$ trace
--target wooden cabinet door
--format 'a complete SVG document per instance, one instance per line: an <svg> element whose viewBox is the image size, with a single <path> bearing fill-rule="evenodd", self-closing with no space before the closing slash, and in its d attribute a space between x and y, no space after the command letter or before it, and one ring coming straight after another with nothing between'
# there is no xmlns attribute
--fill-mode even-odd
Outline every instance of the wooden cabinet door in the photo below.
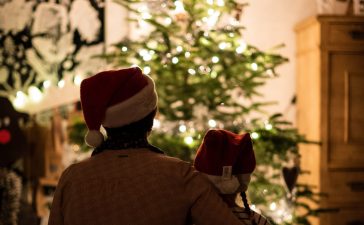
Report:
<svg viewBox="0 0 364 225"><path fill-rule="evenodd" d="M328 164L330 168L364 168L364 52L332 52L330 55L329 75L328 79L329 83L329 91L328 95L329 109L329 116L328 120L329 128Z"/></svg>

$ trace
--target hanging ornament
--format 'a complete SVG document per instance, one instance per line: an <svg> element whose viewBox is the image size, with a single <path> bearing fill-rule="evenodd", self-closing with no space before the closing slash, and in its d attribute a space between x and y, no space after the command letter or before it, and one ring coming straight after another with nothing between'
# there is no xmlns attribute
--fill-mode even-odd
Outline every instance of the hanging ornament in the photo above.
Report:
<svg viewBox="0 0 364 225"><path fill-rule="evenodd" d="M291 195L293 190L296 185L299 173L300 172L300 168L298 166L294 166L292 167L284 167L282 168L282 172L284 180L289 192Z"/></svg>

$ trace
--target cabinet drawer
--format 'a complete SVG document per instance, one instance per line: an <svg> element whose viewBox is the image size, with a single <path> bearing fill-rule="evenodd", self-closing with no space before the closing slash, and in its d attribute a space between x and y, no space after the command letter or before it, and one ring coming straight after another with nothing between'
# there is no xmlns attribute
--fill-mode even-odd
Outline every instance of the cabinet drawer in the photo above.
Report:
<svg viewBox="0 0 364 225"><path fill-rule="evenodd" d="M364 208L340 208L338 212L332 213L325 213L320 217L322 224L323 225L364 225Z"/></svg>
<svg viewBox="0 0 364 225"><path fill-rule="evenodd" d="M359 206L363 204L364 196L364 172L338 172L329 172L327 179L328 179L326 183L328 184L327 191L323 190L324 194L328 194L328 198L323 198L330 204L337 204L341 205L352 206L357 204Z"/></svg>
<svg viewBox="0 0 364 225"><path fill-rule="evenodd" d="M328 40L329 44L345 44L343 45L352 44L364 44L364 22L358 22L354 23L337 23L331 24L329 25L328 34Z"/></svg>

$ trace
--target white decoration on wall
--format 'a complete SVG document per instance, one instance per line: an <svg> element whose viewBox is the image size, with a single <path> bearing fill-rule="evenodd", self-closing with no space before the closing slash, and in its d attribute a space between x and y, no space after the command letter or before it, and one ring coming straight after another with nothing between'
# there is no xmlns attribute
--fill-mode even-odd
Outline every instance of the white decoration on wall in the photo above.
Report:
<svg viewBox="0 0 364 225"><path fill-rule="evenodd" d="M7 33L8 32L15 33L22 30L26 25L30 23L31 19L32 12L32 8L34 4L34 2L22 0L15 0L8 2L1 8L0 9L0 29L6 32Z"/></svg>
<svg viewBox="0 0 364 225"><path fill-rule="evenodd" d="M92 7L89 1L83 0L75 0L72 4L70 14L70 21L72 29L77 29L79 32L82 38L86 40L87 42L91 42L95 40L97 37L101 24L96 11Z"/></svg>

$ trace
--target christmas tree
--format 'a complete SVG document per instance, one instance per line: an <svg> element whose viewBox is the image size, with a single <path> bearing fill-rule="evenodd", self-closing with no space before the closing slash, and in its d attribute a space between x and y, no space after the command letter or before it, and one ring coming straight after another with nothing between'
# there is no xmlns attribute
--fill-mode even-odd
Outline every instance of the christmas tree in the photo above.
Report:
<svg viewBox="0 0 364 225"><path fill-rule="evenodd" d="M273 52L265 52L245 42L243 28L239 21L244 5L233 0L214 0L198 1L194 0L174 1L125 1L119 0L120 4L127 8L130 13L130 22L139 27L142 32L137 38L129 37L118 44L115 50L104 57L118 67L138 66L155 80L159 99L159 111L150 140L155 145L161 148L169 155L191 161L206 131L211 128L222 128L238 133L249 132L253 139L257 165L248 193L252 207L269 217L277 224L309 224L308 217L316 214L320 210L311 210L309 202L318 200L309 186L295 183L300 172L298 144L306 141L289 122L284 121L281 114L268 115L264 110L264 106L272 103L256 101L256 97L261 95L258 90L268 80L278 76L276 68L289 60L282 56Z"/></svg>

